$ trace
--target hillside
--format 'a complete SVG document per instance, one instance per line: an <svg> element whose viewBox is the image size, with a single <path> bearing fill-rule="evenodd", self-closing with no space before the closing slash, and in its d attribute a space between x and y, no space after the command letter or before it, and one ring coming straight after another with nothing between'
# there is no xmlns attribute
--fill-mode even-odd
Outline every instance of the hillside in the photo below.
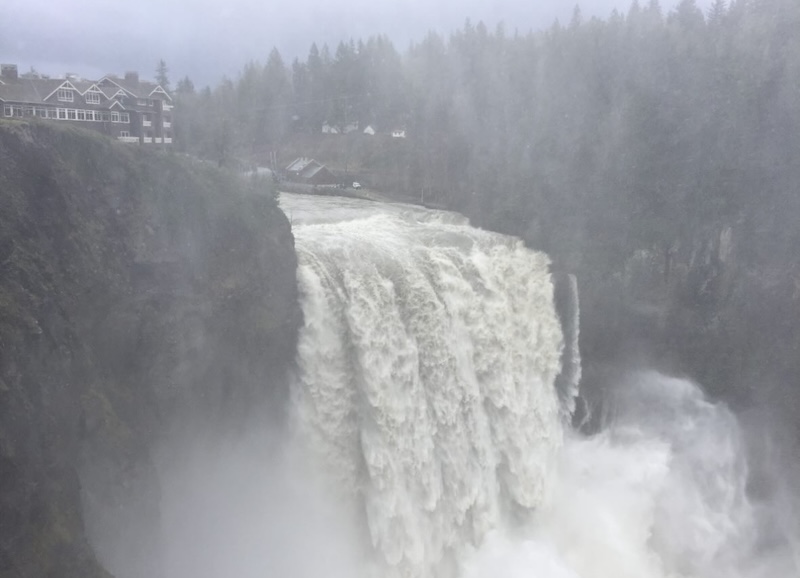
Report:
<svg viewBox="0 0 800 578"><path fill-rule="evenodd" d="M289 224L269 189L177 155L124 145L82 130L43 123L0 122L0 577L99 577L132 559L139 562L141 575L160 576L161 536L145 529L159 528L159 490L152 452L167 433L190 428L194 422L226 432L256 408L280 416L287 368L293 357L300 314L297 304L294 248ZM94 552L89 542L107 544Z"/></svg>

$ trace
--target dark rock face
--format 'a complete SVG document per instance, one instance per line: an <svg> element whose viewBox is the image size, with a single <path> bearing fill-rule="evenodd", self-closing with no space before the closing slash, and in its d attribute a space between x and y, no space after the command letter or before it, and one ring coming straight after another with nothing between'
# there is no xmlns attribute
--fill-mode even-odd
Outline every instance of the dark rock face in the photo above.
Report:
<svg viewBox="0 0 800 578"><path fill-rule="evenodd" d="M160 537L156 531L126 536L125 552L106 549L94 555L87 536L110 536L126 527L158 527L158 481L151 452L167 431L192 422L211 428L231 428L257 407L280 423L286 392L286 373L293 359L300 316L296 291L296 263L290 226L271 194L205 165L160 152L122 145L85 132L45 125L0 122L0 578L108 576L104 568L122 564L121 555L148 561L138 572L160 576Z"/></svg>
<svg viewBox="0 0 800 578"><path fill-rule="evenodd" d="M783 255L751 257L743 228L726 224L697 235L696 241L663 254L641 251L627 259L623 272L603 278L590 268L583 273L582 293L581 344L585 370L582 393L598 403L605 385L620 378L621 369L633 367L655 368L696 379L712 398L727 402L739 415L756 411L769 417L759 419L775 430L769 433L787 438L783 443L795 462L800 453L800 422L796 417L800 409L800 334L796 329L800 324L800 266Z"/></svg>

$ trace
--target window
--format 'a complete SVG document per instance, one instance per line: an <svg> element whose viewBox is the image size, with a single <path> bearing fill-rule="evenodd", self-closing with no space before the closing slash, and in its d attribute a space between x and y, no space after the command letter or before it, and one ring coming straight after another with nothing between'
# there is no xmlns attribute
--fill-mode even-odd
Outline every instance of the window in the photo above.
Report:
<svg viewBox="0 0 800 578"><path fill-rule="evenodd" d="M73 102L74 96L72 89L66 89L62 88L57 90L57 97L58 101L67 102Z"/></svg>
<svg viewBox="0 0 800 578"><path fill-rule="evenodd" d="M77 115L77 111L74 109L67 109L67 119L70 120L76 120Z"/></svg>
<svg viewBox="0 0 800 578"><path fill-rule="evenodd" d="M110 120L110 116L108 112L103 112L102 115L102 121L107 122L111 121Z"/></svg>
<svg viewBox="0 0 800 578"><path fill-rule="evenodd" d="M115 122L116 123L120 122L120 114L117 112L111 112L111 122Z"/></svg>
<svg viewBox="0 0 800 578"><path fill-rule="evenodd" d="M58 119L63 119L61 120L67 119L67 110L62 108L58 108L60 109L57 109Z"/></svg>
<svg viewBox="0 0 800 578"><path fill-rule="evenodd" d="M48 116L48 110L44 108L37 108L36 111L36 116L40 118L47 118Z"/></svg>
<svg viewBox="0 0 800 578"><path fill-rule="evenodd" d="M83 121L86 120L86 111L82 110L78 110L77 113L77 120Z"/></svg>
<svg viewBox="0 0 800 578"><path fill-rule="evenodd" d="M91 91L86 93L85 100L87 104L100 104L100 94L97 92Z"/></svg>
<svg viewBox="0 0 800 578"><path fill-rule="evenodd" d="M24 115L27 116L34 116L35 112L35 108L30 106L26 106L24 109Z"/></svg>
<svg viewBox="0 0 800 578"><path fill-rule="evenodd" d="M121 113L120 114L120 122L125 123L130 123L130 118L129 113L125 112Z"/></svg>
<svg viewBox="0 0 800 578"><path fill-rule="evenodd" d="M11 105L5 105L4 108L4 116L9 117L13 116L13 109Z"/></svg>
<svg viewBox="0 0 800 578"><path fill-rule="evenodd" d="M13 113L15 117L22 117L23 115L23 108L20 106L14 106L13 109Z"/></svg>
<svg viewBox="0 0 800 578"><path fill-rule="evenodd" d="M120 136L123 137L130 137L130 132L128 131L120 131Z"/></svg>

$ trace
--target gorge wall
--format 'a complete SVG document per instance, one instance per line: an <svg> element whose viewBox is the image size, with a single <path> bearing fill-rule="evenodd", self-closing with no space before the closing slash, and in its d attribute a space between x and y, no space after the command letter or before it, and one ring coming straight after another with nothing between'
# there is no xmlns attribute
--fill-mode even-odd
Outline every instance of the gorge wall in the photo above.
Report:
<svg viewBox="0 0 800 578"><path fill-rule="evenodd" d="M0 577L103 577L129 557L147 561L151 576L160 576L160 537L156 531L127 536L124 551L110 546L94 552L89 542L98 537L111 538L130 527L158 527L158 487L153 448L169 431L188 430L197 422L226 432L257 408L271 412L280 423L287 367L293 360L300 317L296 289L296 260L290 226L268 186L245 182L214 167L165 152L127 146L84 131L39 123L0 122Z"/></svg>

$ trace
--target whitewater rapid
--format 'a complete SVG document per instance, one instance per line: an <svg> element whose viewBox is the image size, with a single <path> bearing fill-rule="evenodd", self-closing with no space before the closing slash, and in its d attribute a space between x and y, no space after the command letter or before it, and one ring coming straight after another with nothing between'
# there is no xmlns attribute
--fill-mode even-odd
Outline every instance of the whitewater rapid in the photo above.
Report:
<svg viewBox="0 0 800 578"><path fill-rule="evenodd" d="M437 578L760 578L798 575L788 548L759 540L763 517L746 496L747 469L739 424L726 407L709 402L692 382L645 371L629 375L606 394L596 434L584 437L568 426L581 369L576 350L564 355L577 340L577 310L563 330L554 305L554 288L547 255L526 249L519 240L473 228L459 215L340 199L313 199L284 194L282 205L292 219L298 257L298 278L304 317L292 401L293 425L308 462L307 476L321 480L327 496L338 503L337 535L351 531L362 547L363 565L329 568L329 575Z"/></svg>
<svg viewBox="0 0 800 578"><path fill-rule="evenodd" d="M299 283L305 321L299 340L299 373L294 402L299 424L328 473L363 504L365 525L384 572L406 576L430 576L455 567L466 544L480 543L487 533L541 506L552 489L550 476L563 435L555 384L564 339L554 307L548 257L525 249L519 240L475 229L454 214L407 211L377 214L333 223L316 223L295 227Z"/></svg>

